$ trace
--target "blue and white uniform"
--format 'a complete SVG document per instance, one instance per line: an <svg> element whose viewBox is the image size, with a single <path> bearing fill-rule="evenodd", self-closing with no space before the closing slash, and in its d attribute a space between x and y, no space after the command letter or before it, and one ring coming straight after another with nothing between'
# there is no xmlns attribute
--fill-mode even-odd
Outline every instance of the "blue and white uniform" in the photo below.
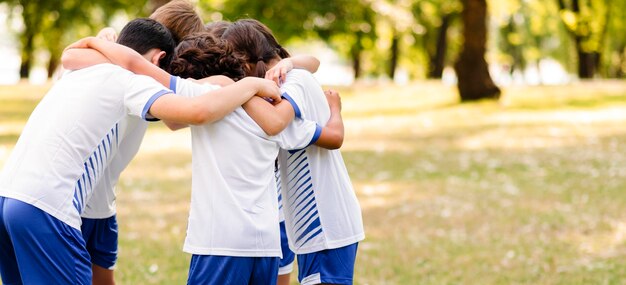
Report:
<svg viewBox="0 0 626 285"><path fill-rule="evenodd" d="M360 208L341 154L339 150L329 150L312 145L303 150L295 151L280 150L279 161L282 183L282 201L290 247L298 255L299 279L302 284L332 283L337 284L352 284L353 266L358 242L364 239L364 232ZM326 98L320 85L308 71L294 69L287 74L286 83L280 88L285 92L284 96L290 100L295 107L297 117L314 121L324 126L330 117L330 110ZM338 254L342 260L332 260L328 258L306 258L307 254L321 255L330 250ZM342 272L330 272L324 268L334 267L336 262L353 265ZM320 264L309 264L310 260Z"/></svg>
<svg viewBox="0 0 626 285"><path fill-rule="evenodd" d="M51 284L55 282L62 284L91 282L90 263L80 231L82 214L98 182L103 179L107 167L118 152L119 143L124 139L121 134L119 122L128 115L146 120L151 104L161 96L172 92L150 77L137 75L113 64L101 64L68 73L52 87L32 113L0 176L0 195L4 201L0 210L0 243L10 242L14 247L0 246L1 255L0 269L4 283L11 283L10 279L21 274L22 282L29 284ZM21 215L32 214L40 219L22 220ZM11 271L13 264L19 264L19 272ZM21 229L14 228L18 223ZM86 267L86 272L79 269Z"/></svg>
<svg viewBox="0 0 626 285"><path fill-rule="evenodd" d="M121 173L128 165L138 152L142 141L148 126L148 122L137 117L128 115L118 122L119 129L122 139L119 144L117 152L105 170L102 177L95 187L93 193L86 206L81 216L82 220L81 231L91 258L92 263L107 269L114 269L117 259L118 237L118 230L116 214L116 207L115 203L116 197L115 189Z"/></svg>
<svg viewBox="0 0 626 285"><path fill-rule="evenodd" d="M277 196L274 173L274 164L279 148L292 149L303 148L315 141L322 129L312 121L296 120L285 130L276 136L268 136L241 107L217 122L200 126L191 126L192 140L192 192L188 228L183 250L193 255L188 284L225 284L235 276L249 276L249 282L260 284L269 284L275 281L278 269L278 260L281 256ZM178 80L175 90L178 95L189 96L205 92L208 87L188 81ZM233 260L240 260L242 264L260 262L264 270L257 270L258 266L232 266ZM206 273L203 268L214 268ZM272 266L263 265L269 260ZM245 270L248 272L237 272L232 270Z"/></svg>
<svg viewBox="0 0 626 285"><path fill-rule="evenodd" d="M276 163L275 176L277 188L278 202L279 211L280 231L282 258L280 259L279 266L278 274L283 275L290 274L293 270L293 265L295 258L295 253L289 248L289 244L286 229L285 222L282 199L281 183L279 166L277 160Z"/></svg>

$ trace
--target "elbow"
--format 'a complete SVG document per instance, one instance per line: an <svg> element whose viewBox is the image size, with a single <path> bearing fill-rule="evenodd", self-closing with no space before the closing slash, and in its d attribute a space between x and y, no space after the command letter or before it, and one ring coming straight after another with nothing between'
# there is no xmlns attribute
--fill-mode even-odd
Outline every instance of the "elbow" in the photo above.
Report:
<svg viewBox="0 0 626 285"><path fill-rule="evenodd" d="M343 144L343 141L344 137L342 133L329 133L327 137L326 137L322 146L323 147L327 149L333 150L341 148Z"/></svg>
<svg viewBox="0 0 626 285"><path fill-rule="evenodd" d="M64 69L71 70L72 68L69 64L71 61L72 63L72 54L66 51L62 53L61 60L61 64Z"/></svg>
<svg viewBox="0 0 626 285"><path fill-rule="evenodd" d="M287 127L288 124L289 123L282 120L276 120L265 129L264 130L267 135L271 136L275 136L279 134Z"/></svg>
<svg viewBox="0 0 626 285"><path fill-rule="evenodd" d="M341 148L343 143L343 139L335 139L328 147L328 149L335 150L335 149L339 149Z"/></svg>

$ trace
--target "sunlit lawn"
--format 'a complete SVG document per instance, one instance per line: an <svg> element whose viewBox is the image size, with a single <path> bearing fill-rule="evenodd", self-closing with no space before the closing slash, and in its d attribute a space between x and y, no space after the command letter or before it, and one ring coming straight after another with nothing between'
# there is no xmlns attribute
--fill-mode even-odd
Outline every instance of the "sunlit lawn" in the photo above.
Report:
<svg viewBox="0 0 626 285"><path fill-rule="evenodd" d="M508 87L501 101L458 104L453 88L429 81L400 87L386 85L362 86L342 89L346 136L343 153L363 210L367 239L360 244L355 276L355 284L626 284L626 82L579 83L564 87ZM171 133L158 123L150 129L138 156L123 174L119 187L120 256L117 272L118 284L185 284L189 257L181 250L186 230L191 174L188 130ZM0 166L4 162L24 123L45 88L21 85L0 87Z"/></svg>

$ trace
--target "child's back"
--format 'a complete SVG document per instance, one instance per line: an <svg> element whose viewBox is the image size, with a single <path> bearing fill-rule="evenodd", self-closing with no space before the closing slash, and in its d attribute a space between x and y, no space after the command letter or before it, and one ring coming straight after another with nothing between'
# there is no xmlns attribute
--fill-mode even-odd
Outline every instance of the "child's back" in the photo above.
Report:
<svg viewBox="0 0 626 285"><path fill-rule="evenodd" d="M281 253L279 236L277 198L273 173L275 159L280 147L291 149L306 147L312 140L316 127L315 123L302 121L294 122L298 126L290 127L277 136L268 136L247 114L243 108L239 108L216 123L191 127L193 156L192 195L188 232L184 247L185 251L193 254L254 257L271 256L279 257ZM178 79L176 83L177 94L184 96L200 93L198 89L210 89L215 87Z"/></svg>
<svg viewBox="0 0 626 285"><path fill-rule="evenodd" d="M346 168L343 159L339 150L330 150L313 145L297 152L281 150L279 157L280 164L285 217L290 246L297 254L302 254L340 247L355 243L363 239L364 235L360 207L356 197ZM330 117L330 111L325 95L319 84L309 72L295 69L287 74L287 79L281 89L297 107L296 113L303 119L315 121L320 125L325 125Z"/></svg>

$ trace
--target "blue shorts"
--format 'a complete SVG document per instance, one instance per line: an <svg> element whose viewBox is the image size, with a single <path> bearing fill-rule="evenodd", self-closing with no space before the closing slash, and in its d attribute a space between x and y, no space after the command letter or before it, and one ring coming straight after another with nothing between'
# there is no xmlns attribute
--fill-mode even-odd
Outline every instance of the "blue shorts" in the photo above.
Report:
<svg viewBox="0 0 626 285"><path fill-rule="evenodd" d="M283 275L291 273L293 270L293 263L295 259L295 253L289 249L287 234L286 235L285 221L280 222L281 246L282 254L283 258L279 262L279 269L278 274Z"/></svg>
<svg viewBox="0 0 626 285"><path fill-rule="evenodd" d="M358 242L344 247L325 250L308 254L297 255L299 272L298 279L302 285L319 284L323 283L332 284L353 284L354 266L357 252Z"/></svg>
<svg viewBox="0 0 626 285"><path fill-rule="evenodd" d="M197 255L193 254L191 261L187 284L192 285L226 284L233 285L249 285L257 284L261 285L276 284L279 259L278 257L237 257L227 256Z"/></svg>
<svg viewBox="0 0 626 285"><path fill-rule="evenodd" d="M116 217L114 214L112 217L101 219L82 218L82 223L81 227L82 235L86 243L86 248L91 257L91 263L97 265L106 269L113 270L117 260L118 244L118 227Z"/></svg>
<svg viewBox="0 0 626 285"><path fill-rule="evenodd" d="M91 266L85 244L80 231L66 224L33 206L15 199L0 197L0 273L4 285L19 284L91 284Z"/></svg>

